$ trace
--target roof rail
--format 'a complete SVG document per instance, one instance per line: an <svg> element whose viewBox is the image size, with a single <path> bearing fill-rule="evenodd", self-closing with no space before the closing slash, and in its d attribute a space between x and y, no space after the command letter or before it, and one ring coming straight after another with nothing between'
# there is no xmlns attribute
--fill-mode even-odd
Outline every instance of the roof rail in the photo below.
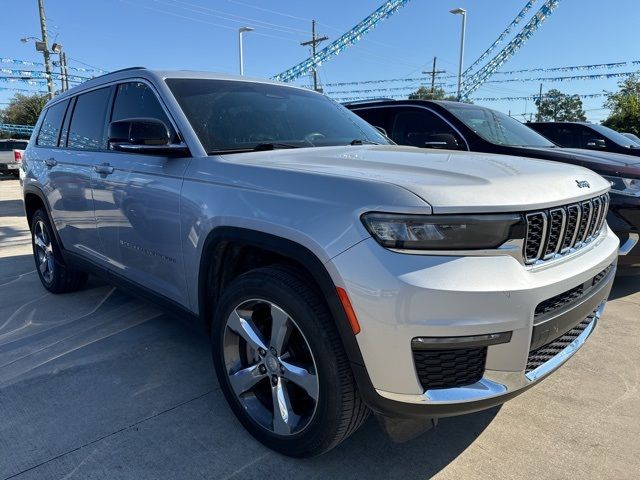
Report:
<svg viewBox="0 0 640 480"><path fill-rule="evenodd" d="M386 98L380 97L382 98L375 98L358 100L345 102L341 103L344 105L355 105L365 103L380 102L391 101L395 101L395 99L390 98Z"/></svg>
<svg viewBox="0 0 640 480"><path fill-rule="evenodd" d="M140 66L136 66L134 67L129 67L113 71L108 72L93 78L99 78L106 75L110 75L116 73L134 70L146 69L146 67Z"/></svg>

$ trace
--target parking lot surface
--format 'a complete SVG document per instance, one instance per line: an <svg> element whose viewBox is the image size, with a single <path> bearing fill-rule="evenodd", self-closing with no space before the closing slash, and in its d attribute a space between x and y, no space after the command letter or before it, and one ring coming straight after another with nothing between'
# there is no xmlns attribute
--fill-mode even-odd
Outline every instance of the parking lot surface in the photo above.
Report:
<svg viewBox="0 0 640 480"><path fill-rule="evenodd" d="M149 304L94 279L82 292L55 296L44 291L35 272L28 229L23 213L18 180L0 178L0 479L101 478L251 479L333 478L450 479L483 478L588 479L592 478L639 479L640 473L640 277L618 278L602 322L582 350L553 376L498 409L440 421L437 428L403 445L390 442L372 416L363 428L335 450L315 459L299 460L282 457L254 441L232 415L217 384L212 368L208 339L196 329Z"/></svg>

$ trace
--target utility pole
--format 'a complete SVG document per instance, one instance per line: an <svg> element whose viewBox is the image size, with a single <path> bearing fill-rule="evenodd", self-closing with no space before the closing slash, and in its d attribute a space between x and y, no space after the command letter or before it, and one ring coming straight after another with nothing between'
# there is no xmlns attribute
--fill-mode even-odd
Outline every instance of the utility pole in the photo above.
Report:
<svg viewBox="0 0 640 480"><path fill-rule="evenodd" d="M328 40L328 37L326 36L317 37L316 35L315 20L312 20L312 39L301 43L302 46L311 46L312 54L312 59L316 54L316 49L317 45L323 41ZM312 70L313 83L313 87L314 91L323 91L318 86L317 71L315 65Z"/></svg>
<svg viewBox="0 0 640 480"><path fill-rule="evenodd" d="M542 92L543 86L541 82L539 90L538 104L537 121L540 122L542 121L541 106L542 108L542 97L543 93Z"/></svg>
<svg viewBox="0 0 640 480"><path fill-rule="evenodd" d="M426 74L431 75L431 91L432 99L434 94L435 86L435 81L436 75L441 73L445 73L445 71L443 70L436 70L436 65L437 57L434 56L433 61L433 66L431 71L423 71L422 74Z"/></svg>
<svg viewBox="0 0 640 480"><path fill-rule="evenodd" d="M66 91L69 90L68 68L67 58L66 56L66 52L61 52L61 62L63 67L64 75L64 82L65 86L64 90Z"/></svg>
<svg viewBox="0 0 640 480"><path fill-rule="evenodd" d="M44 0L38 0L38 5L39 11L42 40L44 47L42 51L44 59L47 80L48 94L50 99L54 98L54 88L52 78L52 69L48 43L46 23L46 18L44 6Z"/></svg>
<svg viewBox="0 0 640 480"><path fill-rule="evenodd" d="M67 73L66 54L63 50L63 46L58 43L54 43L51 48L52 52L58 54L59 59L58 64L60 69L60 73L61 91L63 92L68 90L69 88ZM53 61L54 65L57 63Z"/></svg>

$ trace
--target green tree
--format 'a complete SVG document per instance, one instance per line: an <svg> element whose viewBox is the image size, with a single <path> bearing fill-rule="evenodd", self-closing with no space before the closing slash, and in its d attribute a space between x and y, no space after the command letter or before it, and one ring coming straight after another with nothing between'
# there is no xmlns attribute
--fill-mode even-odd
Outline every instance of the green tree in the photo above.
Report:
<svg viewBox="0 0 640 480"><path fill-rule="evenodd" d="M556 89L552 89L542 96L542 100L538 99L535 102L538 107L538 121L586 121L586 118L581 99L578 95L571 95L565 94Z"/></svg>
<svg viewBox="0 0 640 480"><path fill-rule="evenodd" d="M451 95L447 96L442 88L436 86L433 90L424 86L421 86L414 92L409 95L409 99L436 100L456 100L456 97Z"/></svg>
<svg viewBox="0 0 640 480"><path fill-rule="evenodd" d="M0 122L4 123L24 125L35 125L42 110L47 101L47 95L36 94L32 95L25 95L17 92L14 97L9 100L9 104L0 113Z"/></svg>
<svg viewBox="0 0 640 480"><path fill-rule="evenodd" d="M622 132L629 132L640 136L640 77L634 75L619 83L619 90L608 95L604 107L611 110L609 117L602 122L603 125Z"/></svg>

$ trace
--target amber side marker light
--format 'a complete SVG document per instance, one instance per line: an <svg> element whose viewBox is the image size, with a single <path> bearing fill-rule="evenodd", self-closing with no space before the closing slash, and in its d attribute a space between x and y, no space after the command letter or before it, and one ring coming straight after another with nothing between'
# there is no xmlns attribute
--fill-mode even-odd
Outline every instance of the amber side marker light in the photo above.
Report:
<svg viewBox="0 0 640 480"><path fill-rule="evenodd" d="M340 287L336 287L337 292L354 335L357 335L361 330L360 326L350 301L346 291Z"/></svg>

